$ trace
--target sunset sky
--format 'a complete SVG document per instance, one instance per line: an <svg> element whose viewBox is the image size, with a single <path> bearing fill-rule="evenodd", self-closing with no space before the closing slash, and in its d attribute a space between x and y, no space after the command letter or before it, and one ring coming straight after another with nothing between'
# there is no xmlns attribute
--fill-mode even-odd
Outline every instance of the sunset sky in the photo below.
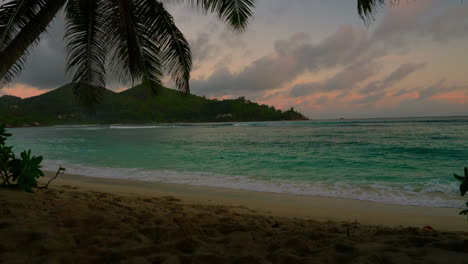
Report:
<svg viewBox="0 0 468 264"><path fill-rule="evenodd" d="M285 109L293 107L311 118L341 118L461 115L468 115L468 3L463 3L459 0L420 0L402 1L398 7L387 7L376 14L375 20L367 25L358 16L356 10L356 0L258 0L254 19L244 34L234 33L214 16L207 16L184 5L171 4L169 8L180 28L191 42L194 59L194 66L191 83L192 93L213 98L236 98L242 95L251 100ZM66 57L63 39L63 18L59 17L49 33L32 53L23 74L0 93L27 97L36 95L58 87L71 81L64 73ZM109 88L118 91L128 88L129 84L120 84L110 76L108 80Z"/></svg>

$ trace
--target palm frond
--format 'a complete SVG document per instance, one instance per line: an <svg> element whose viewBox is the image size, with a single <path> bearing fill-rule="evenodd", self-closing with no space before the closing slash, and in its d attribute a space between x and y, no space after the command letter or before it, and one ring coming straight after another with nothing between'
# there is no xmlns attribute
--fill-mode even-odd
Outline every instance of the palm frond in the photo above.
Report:
<svg viewBox="0 0 468 264"><path fill-rule="evenodd" d="M162 3L151 0L141 0L137 2L139 6L139 17L142 19L140 24L145 25L145 35L149 37L149 41L157 44L164 68L175 82L178 89L183 92L188 93L190 92L189 82L192 63L191 52L189 44L182 32L178 29L174 22L173 18L164 7Z"/></svg>
<svg viewBox="0 0 468 264"><path fill-rule="evenodd" d="M374 17L373 16L373 15L377 9L379 7L385 4L385 0L357 0L357 5L358 13L361 17L362 19L366 21Z"/></svg>
<svg viewBox="0 0 468 264"><path fill-rule="evenodd" d="M0 49L6 46L11 39L30 21L45 4L45 0L13 0L0 5L0 25L3 25L0 29Z"/></svg>
<svg viewBox="0 0 468 264"><path fill-rule="evenodd" d="M126 0L110 0L106 9L108 10L106 32L109 38L108 41L113 44L110 51L111 55L111 66L115 75L117 75L121 81L126 81L130 80L134 82L138 80L142 80L144 84L148 85L154 89L159 86L162 75L162 65L158 56L159 52L159 46L149 37L145 18L140 17L141 12L141 8L138 1Z"/></svg>
<svg viewBox="0 0 468 264"><path fill-rule="evenodd" d="M101 101L102 96L102 92L105 85L105 76L106 46L105 33L103 28L105 20L103 14L106 10L102 10L102 0L69 0L67 5L66 12L67 24L65 37L67 41L68 60L67 65L67 72L73 72L73 82L72 80L74 93L79 102L86 106L92 107Z"/></svg>
<svg viewBox="0 0 468 264"><path fill-rule="evenodd" d="M374 15L376 11L387 3L393 5L397 5L399 4L399 0L357 0L357 5L358 13L364 21L368 22L370 20L374 18Z"/></svg>
<svg viewBox="0 0 468 264"><path fill-rule="evenodd" d="M201 8L205 12L215 13L219 19L225 22L231 26L235 31L243 31L247 26L250 20L253 16L253 10L255 7L256 0L179 0L182 1L187 2L194 6Z"/></svg>
<svg viewBox="0 0 468 264"><path fill-rule="evenodd" d="M20 0L14 0L1 6L0 11L2 15L2 21L8 21L6 25L1 28L1 32L4 37L3 46L0 46L0 88L12 80L22 69L30 48L38 43L42 34L46 31L48 26L67 0L39 0L35 3L43 2L43 5L37 5L37 10L32 10L24 7L29 3L29 1L22 5Z"/></svg>

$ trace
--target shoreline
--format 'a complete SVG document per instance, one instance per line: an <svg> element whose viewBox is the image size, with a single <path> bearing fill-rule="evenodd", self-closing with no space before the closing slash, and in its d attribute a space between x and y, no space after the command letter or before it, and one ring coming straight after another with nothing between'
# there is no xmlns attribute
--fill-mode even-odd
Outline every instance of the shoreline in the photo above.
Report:
<svg viewBox="0 0 468 264"><path fill-rule="evenodd" d="M69 174L63 174L51 183L51 189L58 185L68 185L91 191L100 191L115 194L138 196L174 196L186 203L192 204L236 206L243 206L258 212L258 214L279 217L310 219L325 221L356 221L368 225L381 225L393 227L402 226L421 228L428 225L437 230L458 231L468 231L468 223L465 217L458 215L459 209L444 207L433 207L391 204L360 200L319 196L310 196L280 193L275 193L190 185L174 183L164 183L122 179L103 178ZM46 177L50 177L54 172L46 171Z"/></svg>
<svg viewBox="0 0 468 264"><path fill-rule="evenodd" d="M110 126L114 125L129 126L135 125L141 126L162 125L185 124L193 124L197 125L202 124L207 124L230 123L249 123L256 122L254 123L263 122L288 122L309 121L313 121L313 119L287 119L283 120L271 120L249 121L238 121L234 120L230 121L211 121L189 122L162 122L140 123L106 123L84 124L41 124L37 125L33 124L28 124L16 126L12 125L6 124L6 128L31 128L54 127L64 127L71 126L75 127L84 126Z"/></svg>
<svg viewBox="0 0 468 264"><path fill-rule="evenodd" d="M29 124L14 126L6 124L7 128L15 128L38 127L45 127L78 126L94 126L117 125L153 125L176 124L194 124L217 123L228 123L237 122L241 123L258 122L285 122L292 121L290 122L305 121L316 121L318 122L331 120L338 121L353 121L360 120L364 121L369 120L380 120L384 119L392 120L417 119L450 118L454 118L456 119L461 118L466 119L468 116L464 115L458 115L452 116L427 116L405 117L357 117L339 118L341 117L333 118L322 118L314 119L316 118L298 119L272 120L248 121L238 121L234 120L230 121L211 121L189 122L161 122L139 123L107 123L73 124L41 124L37 125L33 124Z"/></svg>
<svg viewBox="0 0 468 264"><path fill-rule="evenodd" d="M463 217L456 218L451 211L434 208L422 212L413 207L393 206L349 200L263 193L171 184L164 184L88 177L66 174L60 176L49 185L49 189L35 189L33 193L9 189L0 189L0 232L0 259L9 263L158 263L171 264L192 263L196 264L251 263L291 264L308 263L466 263L468 240L467 224ZM47 181L47 177L38 179L41 187ZM462 222L463 228L452 224ZM419 221L424 218L424 226ZM431 225L433 229L423 227ZM404 219L412 221L403 223Z"/></svg>
<svg viewBox="0 0 468 264"><path fill-rule="evenodd" d="M435 208L451 208L463 210L465 202L464 197L460 196L457 190L456 179L449 183L444 183L444 187L437 190L443 192L439 195L433 190L426 190L432 186L426 185L421 187L419 194L416 186L411 190L405 189L402 184L385 188L388 181L372 189L372 182L362 184L350 181L339 187L339 182L328 182L320 180L315 181L306 179L296 180L291 180L284 178L267 178L238 175L234 175L211 172L165 169L151 169L124 167L112 167L101 165L86 165L82 163L74 164L59 160L46 160L43 171L54 171L60 166L67 167L67 173L96 178L125 179L147 182L168 183L224 189L229 189L278 194L288 194L302 196L311 196L373 202L384 204Z"/></svg>

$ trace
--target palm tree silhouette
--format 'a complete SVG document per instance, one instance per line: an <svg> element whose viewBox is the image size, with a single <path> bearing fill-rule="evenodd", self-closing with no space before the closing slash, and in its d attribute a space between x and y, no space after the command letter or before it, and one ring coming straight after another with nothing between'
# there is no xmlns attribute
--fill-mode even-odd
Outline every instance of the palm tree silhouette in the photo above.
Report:
<svg viewBox="0 0 468 264"><path fill-rule="evenodd" d="M4 0L0 7L0 87L10 82L22 69L29 51L35 46L59 12L65 9L67 50L68 54L67 71L73 73L74 93L82 103L93 105L98 103L105 83L106 64L112 73L123 81L140 81L154 89L158 87L164 71L170 74L178 89L186 93L190 92L189 83L190 73L192 64L190 47L186 39L175 24L172 16L166 10L163 1L150 0ZM250 20L255 3L255 0L174 0L174 2L184 2L204 11L214 13L236 31L243 31Z"/></svg>
<svg viewBox="0 0 468 264"><path fill-rule="evenodd" d="M122 81L140 81L155 91L159 85L164 71L170 74L178 89L186 93L190 92L189 82L192 63L189 43L174 23L173 18L163 5L171 0L1 0L4 4L0 4L0 88L8 83L21 72L29 51L35 46L59 12L65 9L67 53L68 51L67 71L73 74L72 83L76 97L84 104L92 106L99 102L105 85L106 65L110 68L111 72ZM243 31L252 17L255 0L172 0L174 2L186 3L207 12L214 13L236 31ZM370 18L377 6L384 4L386 0L357 0L359 13L363 19Z"/></svg>

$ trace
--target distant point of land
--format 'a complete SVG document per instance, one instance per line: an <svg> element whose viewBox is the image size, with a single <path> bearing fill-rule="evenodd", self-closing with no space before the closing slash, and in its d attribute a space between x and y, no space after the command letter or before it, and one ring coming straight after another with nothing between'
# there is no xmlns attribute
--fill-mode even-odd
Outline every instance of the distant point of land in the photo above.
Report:
<svg viewBox="0 0 468 264"><path fill-rule="evenodd" d="M228 122L261 121L302 120L309 119L292 108L286 111L276 109L272 106L258 104L241 97L235 99L223 100L209 99L195 95L186 95L174 90L161 86L158 90L158 95L154 95L150 89L139 85L119 93L104 89L103 100L93 111L80 106L75 99L71 85L66 85L38 96L22 99L18 97L6 95L0 97L0 123L5 123L10 126L37 126L83 124L111 124L115 123L126 124L189 122Z"/></svg>

